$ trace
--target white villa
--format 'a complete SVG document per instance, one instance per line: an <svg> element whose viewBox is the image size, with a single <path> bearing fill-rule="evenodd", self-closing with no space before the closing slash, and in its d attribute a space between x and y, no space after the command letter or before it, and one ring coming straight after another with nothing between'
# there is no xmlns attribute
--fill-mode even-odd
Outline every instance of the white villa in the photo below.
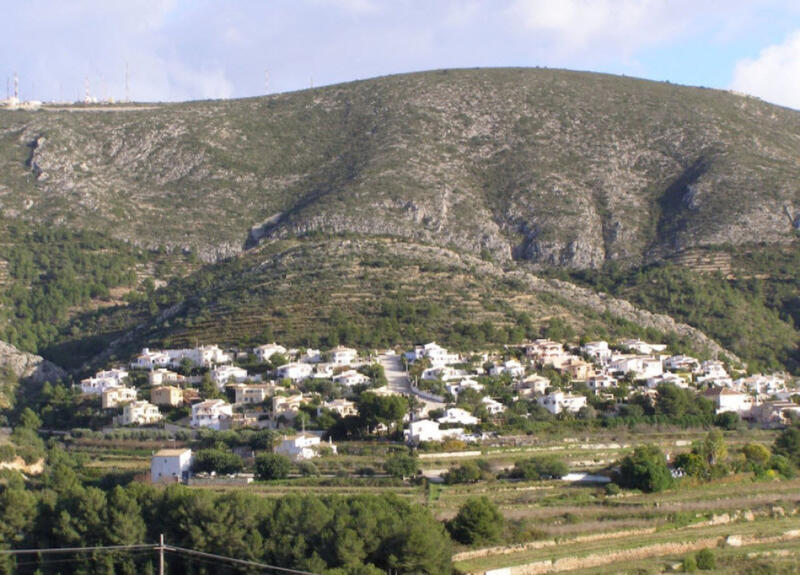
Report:
<svg viewBox="0 0 800 575"><path fill-rule="evenodd" d="M258 404L263 402L274 394L275 388L275 384L253 384L249 385L241 384L234 385L235 395L235 404Z"/></svg>
<svg viewBox="0 0 800 575"><path fill-rule="evenodd" d="M546 377L536 374L531 374L513 386L521 397L528 397L532 395L542 395L546 393L547 388L552 385L551 381Z"/></svg>
<svg viewBox="0 0 800 575"><path fill-rule="evenodd" d="M349 365L353 364L356 360L358 355L357 350L350 348L338 346L330 351L332 363L338 366Z"/></svg>
<svg viewBox="0 0 800 575"><path fill-rule="evenodd" d="M307 403L308 398L301 394L297 394L290 396L273 396L272 401L272 406L273 418L276 420L282 416L286 419L290 420L294 420L298 414L301 405Z"/></svg>
<svg viewBox="0 0 800 575"><path fill-rule="evenodd" d="M638 356L624 356L614 360L609 365L609 371L626 374L634 371L638 379L645 379L657 376L663 374L663 365L660 359L648 356L636 355Z"/></svg>
<svg viewBox="0 0 800 575"><path fill-rule="evenodd" d="M649 389L653 389L662 383L671 383L682 388L688 388L689 386L687 381L679 375L671 372L666 372L657 376L646 379L646 384Z"/></svg>
<svg viewBox="0 0 800 575"><path fill-rule="evenodd" d="M482 398L481 402L485 406L487 410L490 415L497 415L502 413L506 411L506 406L500 402L499 402L487 396Z"/></svg>
<svg viewBox="0 0 800 575"><path fill-rule="evenodd" d="M103 409L115 408L124 403L128 402L135 401L137 397L137 389L126 387L111 387L106 389L102 393L102 399L101 404Z"/></svg>
<svg viewBox="0 0 800 575"><path fill-rule="evenodd" d="M674 371L688 372L690 373L699 369L699 361L694 357L683 355L674 355L664 360L664 366L667 370Z"/></svg>
<svg viewBox="0 0 800 575"><path fill-rule="evenodd" d="M489 369L489 374L498 376L501 375L506 374L514 378L522 378L525 374L525 368L517 359L510 359L499 365L495 364Z"/></svg>
<svg viewBox="0 0 800 575"><path fill-rule="evenodd" d="M564 411L571 413L577 413L583 407L587 405L587 400L585 396L581 395L577 395L565 394L560 391L556 391L545 396L538 398L537 403L554 415L556 415Z"/></svg>
<svg viewBox="0 0 800 575"><path fill-rule="evenodd" d="M332 377L334 382L347 387L369 383L370 379L365 375L355 370L350 369Z"/></svg>
<svg viewBox="0 0 800 575"><path fill-rule="evenodd" d="M712 401L715 407L715 413L734 412L741 415L748 414L752 407L752 398L746 394L723 387L715 387L704 392L703 396Z"/></svg>
<svg viewBox="0 0 800 575"><path fill-rule="evenodd" d="M286 354L287 348L274 342L269 344L265 344L254 348L253 353L261 363L268 361L275 353L282 355Z"/></svg>
<svg viewBox="0 0 800 575"><path fill-rule="evenodd" d="M590 377L587 381L587 387L596 394L618 387L618 381L612 376L605 374L601 374Z"/></svg>
<svg viewBox="0 0 800 575"><path fill-rule="evenodd" d="M581 346L581 352L592 358L599 364L604 365L610 361L612 357L612 352L607 342L605 341L596 341L592 342L588 342Z"/></svg>
<svg viewBox="0 0 800 575"><path fill-rule="evenodd" d="M192 453L191 449L161 449L152 456L151 463L151 483L168 482L179 482L187 480L190 473L192 461Z"/></svg>
<svg viewBox="0 0 800 575"><path fill-rule="evenodd" d="M667 346L664 344L651 344L638 339L631 339L627 340L624 340L620 345L629 349L639 354L646 355L650 355L655 353L659 353L665 350Z"/></svg>
<svg viewBox="0 0 800 575"><path fill-rule="evenodd" d="M217 430L222 429L226 424L226 420L230 420L233 414L231 405L221 399L211 399L192 405L191 427L205 427Z"/></svg>
<svg viewBox="0 0 800 575"><path fill-rule="evenodd" d="M450 424L473 425L480 423L480 419L463 409L454 407L446 410L443 416L437 419L438 422L442 424Z"/></svg>
<svg viewBox="0 0 800 575"><path fill-rule="evenodd" d="M279 445L274 448L275 453L287 456L294 461L299 461L311 459L320 455L320 448L327 447L331 449L333 454L337 454L337 447L330 442L327 444L323 444L319 436L305 434L301 434L296 436L288 438L284 438Z"/></svg>
<svg viewBox="0 0 800 575"><path fill-rule="evenodd" d="M432 367L439 367L460 362L460 358L458 354L454 354L448 353L447 349L440 346L434 342L415 347L413 351L405 353L405 357L410 361L414 361L425 358L429 359Z"/></svg>
<svg viewBox="0 0 800 575"><path fill-rule="evenodd" d="M248 379L249 376L246 370L238 366L222 365L211 370L210 375L213 382L221 389L229 382L237 383L241 383Z"/></svg>
<svg viewBox="0 0 800 575"><path fill-rule="evenodd" d="M447 391L457 398L459 393L467 389L471 389L477 392L482 392L484 388L484 385L466 377L457 383L449 383L445 385Z"/></svg>
<svg viewBox="0 0 800 575"><path fill-rule="evenodd" d="M409 443L417 443L425 441L442 441L450 438L459 439L463 439L464 435L464 428L456 428L441 430L438 422L433 421L426 419L409 422L409 429L404 431L405 440Z"/></svg>
<svg viewBox="0 0 800 575"><path fill-rule="evenodd" d="M124 387L124 381L129 375L128 371L121 369L112 369L105 371L100 371L93 377L82 380L80 384L82 393L89 394L100 395L107 389L114 387Z"/></svg>
<svg viewBox="0 0 800 575"><path fill-rule="evenodd" d="M159 411L158 407L147 401L134 401L125 405L123 409L123 414L119 417L118 421L120 425L146 425L158 422L163 418Z"/></svg>
<svg viewBox="0 0 800 575"><path fill-rule="evenodd" d="M289 379L293 381L299 381L310 378L314 370L311 364L305 363L289 363L279 367L276 371L276 377L279 379Z"/></svg>
<svg viewBox="0 0 800 575"><path fill-rule="evenodd" d="M151 386L156 386L169 384L182 383L185 381L185 377L179 374L164 368L159 368L153 369L148 373L148 381Z"/></svg>
<svg viewBox="0 0 800 575"><path fill-rule="evenodd" d="M323 402L317 409L317 415L320 415L324 409L329 410L344 418L345 417L358 415L358 410L355 402L344 399L336 399L331 401Z"/></svg>

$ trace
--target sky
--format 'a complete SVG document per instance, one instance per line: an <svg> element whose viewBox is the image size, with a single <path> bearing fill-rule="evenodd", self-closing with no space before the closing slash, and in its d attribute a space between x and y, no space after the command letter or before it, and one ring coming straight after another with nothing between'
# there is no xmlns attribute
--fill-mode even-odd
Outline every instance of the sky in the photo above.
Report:
<svg viewBox="0 0 800 575"><path fill-rule="evenodd" d="M743 92L780 105L800 109L800 0L1 0L3 33L0 37L0 73L6 77L6 93L13 92L13 76L18 74L20 98L50 101L74 101L88 94L99 99L166 101L246 97L297 90L391 74L443 68L533 66L595 71Z"/></svg>

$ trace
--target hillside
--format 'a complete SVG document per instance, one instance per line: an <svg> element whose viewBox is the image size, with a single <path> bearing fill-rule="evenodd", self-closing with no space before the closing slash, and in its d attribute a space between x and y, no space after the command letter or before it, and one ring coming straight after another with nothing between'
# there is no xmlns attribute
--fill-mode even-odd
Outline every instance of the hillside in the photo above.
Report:
<svg viewBox="0 0 800 575"><path fill-rule="evenodd" d="M0 113L0 197L4 217L55 223L100 231L143 246L191 249L207 260L237 253L257 239L287 237L312 230L388 235L491 255L498 260L516 259L575 267L598 267L608 260L621 260L635 264L688 247L749 242L786 242L800 218L799 113L724 92L595 74L539 69L441 71L390 77L256 99L145 106L135 111L79 108Z"/></svg>
<svg viewBox="0 0 800 575"><path fill-rule="evenodd" d="M349 343L379 347L436 338L454 347L511 342L548 333L589 337L638 336L669 339L675 349L741 358L759 368L798 367L797 235L800 224L800 114L735 94L596 74L537 69L439 71L389 77L255 99L174 104L45 108L35 112L0 110L0 338L73 369L121 357L144 344L185 344L201 341L243 345L276 337L297 345ZM780 278L769 273L776 260L789 268ZM754 253L759 266L733 256Z"/></svg>

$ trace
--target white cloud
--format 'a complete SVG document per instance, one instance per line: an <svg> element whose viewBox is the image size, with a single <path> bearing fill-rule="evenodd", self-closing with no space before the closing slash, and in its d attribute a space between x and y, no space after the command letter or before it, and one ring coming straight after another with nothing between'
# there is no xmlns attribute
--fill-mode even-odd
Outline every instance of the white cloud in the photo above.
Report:
<svg viewBox="0 0 800 575"><path fill-rule="evenodd" d="M762 50L757 59L746 59L737 63L735 68L731 87L735 90L754 95L771 102L800 110L800 28L789 36L784 43L770 46Z"/></svg>
<svg viewBox="0 0 800 575"><path fill-rule="evenodd" d="M638 48L655 44L678 35L684 28L686 20L682 15L684 1L650 0L514 0L506 11L507 16L519 27L529 33L543 36L553 49L563 55L596 52L629 55Z"/></svg>
<svg viewBox="0 0 800 575"><path fill-rule="evenodd" d="M311 0L311 3L326 6L331 6L347 12L358 14L363 14L374 13L378 11L378 7L373 0Z"/></svg>

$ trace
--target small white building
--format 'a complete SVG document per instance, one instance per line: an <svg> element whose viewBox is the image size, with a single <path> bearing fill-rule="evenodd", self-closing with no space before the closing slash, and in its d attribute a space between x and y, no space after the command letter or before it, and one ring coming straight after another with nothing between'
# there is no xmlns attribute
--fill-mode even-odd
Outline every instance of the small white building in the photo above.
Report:
<svg viewBox="0 0 800 575"><path fill-rule="evenodd" d="M614 388L618 387L618 381L610 375L604 374L601 374L590 377L587 381L587 387L596 394L598 394Z"/></svg>
<svg viewBox="0 0 800 575"><path fill-rule="evenodd" d="M231 382L236 383L241 383L247 380L249 376L246 370L237 366L227 365L223 365L215 368L210 372L210 376L218 388L222 389L226 384Z"/></svg>
<svg viewBox="0 0 800 575"><path fill-rule="evenodd" d="M235 403L240 405L243 404L261 404L275 393L275 384L254 384L248 385L242 384L238 384L234 386L235 394Z"/></svg>
<svg viewBox="0 0 800 575"><path fill-rule="evenodd" d="M350 369L333 376L332 379L335 383L349 387L370 383L370 379L365 375L355 370Z"/></svg>
<svg viewBox="0 0 800 575"><path fill-rule="evenodd" d="M492 365L489 371L490 375L498 376L503 375L508 375L513 378L522 378L525 374L525 368L517 359L510 359L499 365L498 364Z"/></svg>
<svg viewBox="0 0 800 575"><path fill-rule="evenodd" d="M158 422L163 418L157 406L147 401L142 400L140 401L134 401L123 406L123 414L119 417L118 422L122 425L147 425Z"/></svg>
<svg viewBox="0 0 800 575"><path fill-rule="evenodd" d="M404 431L404 435L407 442L414 444L426 441L442 441L446 439L464 439L464 432L463 428L456 428L441 430L438 422L426 419L409 422L409 429Z"/></svg>
<svg viewBox="0 0 800 575"><path fill-rule="evenodd" d="M725 367L723 362L714 360L706 360L701 363L700 368L700 379L729 379L729 375Z"/></svg>
<svg viewBox="0 0 800 575"><path fill-rule="evenodd" d="M439 367L460 362L460 356L457 354L451 354L446 349L433 342L427 344L415 347L413 351L405 353L405 357L410 361L414 361L425 358L430 360L431 367Z"/></svg>
<svg viewBox="0 0 800 575"><path fill-rule="evenodd" d="M648 355L661 352L665 350L667 346L664 344L651 344L638 339L629 339L621 342L621 346L629 349L639 354Z"/></svg>
<svg viewBox="0 0 800 575"><path fill-rule="evenodd" d="M703 396L713 402L715 407L715 413L732 412L742 415L749 414L752 407L752 399L746 394L723 387L716 387L703 392Z"/></svg>
<svg viewBox="0 0 800 575"><path fill-rule="evenodd" d="M152 369L148 374L148 382L151 386L155 386L175 384L182 384L185 380L184 376L164 368Z"/></svg>
<svg viewBox="0 0 800 575"><path fill-rule="evenodd" d="M333 454L337 454L337 446L330 442L326 443L322 443L319 436L307 434L301 434L296 436L283 439L280 444L273 449L275 453L287 456L294 461L301 461L319 457L321 448L324 447L330 448Z"/></svg>
<svg viewBox="0 0 800 575"><path fill-rule="evenodd" d="M191 427L199 428L202 427L218 430L222 429L226 424L226 420L232 419L233 413L231 405L221 399L211 399L192 405Z"/></svg>
<svg viewBox="0 0 800 575"><path fill-rule="evenodd" d="M330 351L331 357L331 361L334 365L341 366L346 366L355 363L358 354L356 349L340 346L338 346Z"/></svg>
<svg viewBox="0 0 800 575"><path fill-rule="evenodd" d="M446 409L443 416L436 420L441 424L449 424L472 425L480 424L480 419L465 410L461 408L454 407Z"/></svg>
<svg viewBox="0 0 800 575"><path fill-rule="evenodd" d="M675 355L664 359L664 365L665 369L677 372L685 372L692 373L699 369L699 361L694 357L683 355Z"/></svg>
<svg viewBox="0 0 800 575"><path fill-rule="evenodd" d="M546 377L536 374L531 374L513 386L521 397L529 397L535 395L542 395L546 393L547 388L551 387L552 385L551 381Z"/></svg>
<svg viewBox="0 0 800 575"><path fill-rule="evenodd" d="M663 365L660 359L648 356L636 355L638 356L624 356L613 360L609 365L609 371L626 374L633 371L638 379L645 379L663 374Z"/></svg>
<svg viewBox="0 0 800 575"><path fill-rule="evenodd" d="M497 415L501 414L506 411L506 406L500 402L497 401L488 396L482 397L481 403L486 407L487 411L490 415Z"/></svg>
<svg viewBox="0 0 800 575"><path fill-rule="evenodd" d="M276 420L281 417L288 420L294 420L299 413L300 407L308 402L308 398L301 394L296 394L291 396L281 396L277 395L272 397L272 405L273 419Z"/></svg>
<svg viewBox="0 0 800 575"><path fill-rule="evenodd" d="M307 363L288 363L276 369L276 377L279 379L289 379L293 381L300 381L310 378L314 370L313 366Z"/></svg>
<svg viewBox="0 0 800 575"><path fill-rule="evenodd" d="M601 365L605 365L612 359L612 352L607 341L595 341L593 342L588 342L581 346L581 352Z"/></svg>
<svg viewBox="0 0 800 575"><path fill-rule="evenodd" d="M321 414L323 410L328 410L337 414L342 417L354 416L358 415L358 409L355 402L344 399L337 399L324 402L317 408L317 415Z"/></svg>
<svg viewBox="0 0 800 575"><path fill-rule="evenodd" d="M158 350L151 350L148 348L143 348L141 353L138 355L131 361L130 365L132 369L148 370L152 370L159 367L163 368L170 364L171 360L170 356L165 352Z"/></svg>
<svg viewBox="0 0 800 575"><path fill-rule="evenodd" d="M102 402L101 404L103 409L115 408L126 402L136 401L137 395L137 389L126 387L112 387L105 389L102 393Z"/></svg>
<svg viewBox="0 0 800 575"><path fill-rule="evenodd" d="M560 391L556 391L545 396L538 398L537 403L555 416L563 411L570 413L577 413L583 407L587 405L587 400L585 396L581 395L577 395L565 394Z"/></svg>
<svg viewBox="0 0 800 575"><path fill-rule="evenodd" d="M151 463L151 483L170 482L182 482L187 480L190 474L193 457L191 449L185 449L178 448L174 449L161 449L152 456Z"/></svg>
<svg viewBox="0 0 800 575"><path fill-rule="evenodd" d="M470 389L481 393L484 389L484 385L469 378L466 378L456 383L449 383L445 385L448 392L456 398L462 391Z"/></svg>
<svg viewBox="0 0 800 575"><path fill-rule="evenodd" d="M101 395L107 389L114 387L124 387L124 381L130 374L124 369L112 369L96 373L94 377L88 378L81 381L80 385L82 393L86 394Z"/></svg>
<svg viewBox="0 0 800 575"><path fill-rule="evenodd" d="M275 354L286 355L287 349L283 346L273 342L274 343L266 344L254 348L253 353L261 363L267 362Z"/></svg>
<svg viewBox="0 0 800 575"><path fill-rule="evenodd" d="M671 383L682 388L688 388L689 386L686 380L678 374L670 372L666 372L657 376L646 379L646 385L649 389L653 389L663 383Z"/></svg>

